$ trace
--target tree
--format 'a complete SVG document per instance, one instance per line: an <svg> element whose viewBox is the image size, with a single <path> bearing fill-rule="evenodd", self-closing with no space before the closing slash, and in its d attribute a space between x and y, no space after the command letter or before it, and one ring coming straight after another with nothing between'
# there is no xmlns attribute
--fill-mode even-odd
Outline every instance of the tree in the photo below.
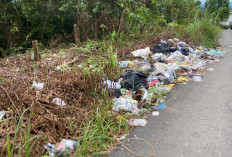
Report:
<svg viewBox="0 0 232 157"><path fill-rule="evenodd" d="M229 0L207 0L205 5L208 13L213 14L215 14L215 17L217 17L217 20L220 21L224 21L228 19L230 15L230 8L229 4L230 4Z"/></svg>

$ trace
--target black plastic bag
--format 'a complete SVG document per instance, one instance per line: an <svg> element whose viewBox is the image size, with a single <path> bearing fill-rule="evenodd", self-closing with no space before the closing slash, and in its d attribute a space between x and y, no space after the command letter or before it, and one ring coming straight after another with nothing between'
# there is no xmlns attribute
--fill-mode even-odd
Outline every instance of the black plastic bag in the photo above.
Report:
<svg viewBox="0 0 232 157"><path fill-rule="evenodd" d="M154 46L153 51L153 53L161 53L166 54L170 53L170 52L169 48L162 44L157 44L159 45Z"/></svg>
<svg viewBox="0 0 232 157"><path fill-rule="evenodd" d="M186 56L188 56L190 54L189 49L190 48L181 48L181 53Z"/></svg>
<svg viewBox="0 0 232 157"><path fill-rule="evenodd" d="M170 52L174 52L178 50L178 48L176 47L170 47L169 51L170 49Z"/></svg>
<svg viewBox="0 0 232 157"><path fill-rule="evenodd" d="M123 79L124 84L124 88L128 89L129 90L137 91L141 86L146 86L147 82L147 80L146 82L147 77L146 75L140 72L135 71L131 70L132 71L129 71L123 74L125 75L123 77L124 81Z"/></svg>
<svg viewBox="0 0 232 157"><path fill-rule="evenodd" d="M116 98L120 98L118 97L122 96L121 90L119 89L107 89L109 90L109 94L110 96L114 96Z"/></svg>

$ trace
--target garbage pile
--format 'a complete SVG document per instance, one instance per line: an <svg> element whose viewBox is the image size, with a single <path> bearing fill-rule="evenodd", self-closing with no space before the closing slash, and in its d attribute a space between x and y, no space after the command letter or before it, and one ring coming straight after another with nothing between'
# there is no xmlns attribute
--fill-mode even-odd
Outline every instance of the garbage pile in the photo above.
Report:
<svg viewBox="0 0 232 157"><path fill-rule="evenodd" d="M124 73L123 73L119 82L115 82L112 84L117 84L117 92L119 89L121 93L115 94L114 103L112 110L117 111L115 112L124 111L128 113L126 114L138 115L145 110L150 108L155 109L164 109L167 107L163 104L165 97L163 93L167 93L171 91L174 87L176 83L182 83L188 81L192 79L195 81L202 81L202 75L195 73L204 68L207 63L220 62L220 59L224 59L222 51L213 49L209 50L202 46L195 46L191 43L188 44L176 38L165 41L161 40L159 44L155 45L152 52L149 47L131 52L135 60L121 61L117 64L124 69ZM134 126L136 126L140 124L129 123ZM158 115L158 113L154 111L154 115ZM211 68L209 71L213 71Z"/></svg>
<svg viewBox="0 0 232 157"><path fill-rule="evenodd" d="M68 122L75 122L76 126L81 126L83 121L87 122L91 120L91 116L85 116L91 111L96 110L94 91L103 97L107 94L104 91L114 96L112 108L113 112L119 112L114 115L124 115L124 113L131 115L128 123L133 126L145 126L148 122L144 119L136 119L147 110L152 110L152 116L159 116L159 111L167 107L165 104L166 94L171 92L176 83L184 83L189 80L202 81L203 77L198 71L204 68L207 63L219 62L223 57L223 50L207 49L202 46L195 46L191 43L188 44L175 38L166 41L162 40L150 50L150 47L130 52L134 59L126 60L117 63L122 68L121 78L117 80L108 80L102 77L108 76L95 73L90 73L86 76L82 76L82 72L74 70L77 68L83 69L84 66L75 67L76 61L75 57L71 62L64 58L63 54L55 58L47 58L39 65L31 65L30 58L10 58L0 63L0 76L3 77L0 95L1 102L0 119L1 123L0 128L7 128L2 130L0 136L4 137L7 133L7 131L14 132L17 124L17 117L27 108L32 106L34 115L30 120L33 135L40 134L46 135L40 138L41 144L44 144L44 148L36 147L32 156L42 152L45 147L49 156L68 156L77 150L79 141L68 140L78 132L80 132L78 127L74 127L72 131L69 131L71 127ZM3 144L1 149L4 155L8 152L6 148ZM30 113L25 111L24 121L28 119ZM122 116L117 116L117 120L121 118L124 120ZM214 69L210 68L206 71L214 71ZM56 143L62 138L63 139L60 143ZM74 69L70 68L74 63ZM23 132L26 128L22 126ZM108 105L108 101L103 102Z"/></svg>

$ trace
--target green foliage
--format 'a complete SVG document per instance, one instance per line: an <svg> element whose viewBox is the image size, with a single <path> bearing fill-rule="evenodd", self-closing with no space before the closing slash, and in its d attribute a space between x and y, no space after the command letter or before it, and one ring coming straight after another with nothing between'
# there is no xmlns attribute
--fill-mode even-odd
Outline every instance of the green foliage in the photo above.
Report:
<svg viewBox="0 0 232 157"><path fill-rule="evenodd" d="M208 47L213 47L217 46L219 37L220 36L220 32L221 30L219 26L215 25L215 22L211 18L207 16L195 21L196 22L190 23L186 28L186 30L191 36L193 40L194 38L195 42L200 43L205 46Z"/></svg>
<svg viewBox="0 0 232 157"><path fill-rule="evenodd" d="M147 1L137 0L117 0L113 1L101 0L63 0L59 1L55 0L41 1L28 1L24 0L18 1L12 1L2 0L0 7L0 48L6 49L20 47L27 48L31 47L31 40L38 40L40 44L40 48L48 47L49 45L53 46L60 45L60 43L66 43L74 42L73 35L73 24L77 24L78 37L80 41L86 41L89 39L100 39L104 40L109 34L116 35L119 39L123 33L124 36L134 36L147 32L153 32L154 28L160 27L161 28L165 26L169 23L175 22L177 24L186 23L194 17L199 8L199 2L194 0L179 0L175 1L169 0L151 0ZM83 50L90 53L93 45L89 47L88 46ZM9 51L10 54L15 51Z"/></svg>
<svg viewBox="0 0 232 157"><path fill-rule="evenodd" d="M205 5L208 13L211 14L215 14L213 15L217 18L215 19L219 21L224 21L228 19L230 14L230 5L229 7L230 1L228 0L207 0L207 1Z"/></svg>
<svg viewBox="0 0 232 157"><path fill-rule="evenodd" d="M33 137L30 137L30 125L31 115L33 112L31 107L29 116L28 125L27 123L28 127L27 130L24 135L25 140L23 145L22 146L18 148L17 153L17 157L22 155L21 154L22 150L24 150L24 156L29 157L32 149L36 143L38 139L41 135L37 135ZM13 157L15 155L14 153L17 140L17 137L22 137L22 131L23 118L25 113L29 111L28 110L27 108L22 114L19 119L16 130L13 140L13 142L10 141L10 137L8 133L7 132L6 138L7 136L7 149L8 157ZM19 135L18 133L19 131Z"/></svg>
<svg viewBox="0 0 232 157"><path fill-rule="evenodd" d="M94 114L95 115L89 123L87 124L86 128L83 128L83 134L79 141L79 146L76 152L76 156L86 156L87 154L90 156L98 156L103 155L109 153L109 152L105 150L108 150L114 142L116 133L122 129L125 129L128 134L128 130L129 126L127 122L128 121L123 121L123 120L118 123L115 121L116 117L112 114L108 112L108 109L111 108L111 104L107 105L109 106L103 107L103 105L100 105L100 108L97 108Z"/></svg>

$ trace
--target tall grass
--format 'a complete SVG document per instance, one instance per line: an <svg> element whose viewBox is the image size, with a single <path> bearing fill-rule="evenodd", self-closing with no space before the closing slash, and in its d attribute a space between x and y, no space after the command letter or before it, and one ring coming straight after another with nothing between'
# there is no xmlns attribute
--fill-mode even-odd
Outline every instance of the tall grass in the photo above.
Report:
<svg viewBox="0 0 232 157"><path fill-rule="evenodd" d="M187 25L186 30L187 32L195 42L199 43L207 47L216 47L218 44L218 40L220 36L221 29L216 23L211 16L204 16L203 18L195 20L194 22Z"/></svg>
<svg viewBox="0 0 232 157"><path fill-rule="evenodd" d="M7 149L8 157L12 157L16 155L17 154L17 157L22 155L21 151L22 152L23 150L24 154L23 156L28 157L30 156L31 151L38 140L38 138L42 135L37 135L33 137L30 137L30 123L32 111L32 109L31 107L28 122L28 127L24 134L24 143L17 151L17 153L14 151L16 151L15 148L17 142L17 138L20 138L21 140L22 134L22 129L23 119L24 115L29 109L24 110L24 111L21 115L18 122L14 136L13 141L14 142L11 142L9 134L7 132L6 138L7 136Z"/></svg>
<svg viewBox="0 0 232 157"><path fill-rule="evenodd" d="M113 145L115 140L115 135L117 135L117 133L120 133L120 130L123 129L128 133L129 125L126 121L122 121L118 122L116 120L116 116L111 113L108 112L112 105L110 103L109 105L104 107L101 103L94 113L96 115L90 120L85 128L83 128L83 134L80 138L78 142L78 148L76 151L75 156L87 156L85 155L92 156L100 156L111 152L107 151L112 147L112 143Z"/></svg>

